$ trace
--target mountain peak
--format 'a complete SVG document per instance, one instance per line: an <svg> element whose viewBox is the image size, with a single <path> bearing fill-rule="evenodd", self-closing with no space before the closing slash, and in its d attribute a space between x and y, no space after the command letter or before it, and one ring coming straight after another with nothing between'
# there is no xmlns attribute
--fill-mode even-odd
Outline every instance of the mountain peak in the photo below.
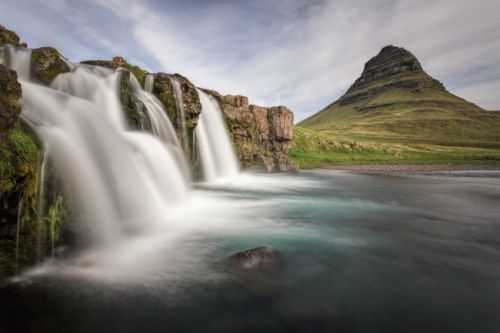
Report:
<svg viewBox="0 0 500 333"><path fill-rule="evenodd" d="M379 53L365 64L363 72L361 75L349 89L348 93L356 89L358 89L376 80L409 74L418 73L424 73L424 72L417 58L409 51L401 47L397 47L392 45L389 45L382 48Z"/></svg>

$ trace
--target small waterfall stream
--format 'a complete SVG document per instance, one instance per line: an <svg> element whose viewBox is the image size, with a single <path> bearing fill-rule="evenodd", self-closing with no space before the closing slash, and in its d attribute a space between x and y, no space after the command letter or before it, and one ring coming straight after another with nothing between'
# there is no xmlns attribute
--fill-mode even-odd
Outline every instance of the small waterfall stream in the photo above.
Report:
<svg viewBox="0 0 500 333"><path fill-rule="evenodd" d="M204 177L206 181L211 182L219 180L235 178L238 174L238 164L226 129L224 123L217 101L198 88L197 90L202 106L202 111L196 131L197 140L199 149Z"/></svg>
<svg viewBox="0 0 500 333"><path fill-rule="evenodd" d="M188 137L185 118L186 119L183 101L181 86L179 82L175 78L171 78L170 80L174 89L174 94L176 106L176 110L177 114L176 117L177 121L177 125L181 132L182 140L182 145L185 153L187 154L189 153L188 142L189 142Z"/></svg>
<svg viewBox="0 0 500 333"><path fill-rule="evenodd" d="M152 94L153 93L154 81L154 76L151 74L147 74L145 78L144 89L147 92Z"/></svg>
<svg viewBox="0 0 500 333"><path fill-rule="evenodd" d="M30 66L31 62L31 49L19 49L9 44L3 46L7 62L10 68L14 70L18 73L18 78L25 80L30 80L31 74L31 70Z"/></svg>

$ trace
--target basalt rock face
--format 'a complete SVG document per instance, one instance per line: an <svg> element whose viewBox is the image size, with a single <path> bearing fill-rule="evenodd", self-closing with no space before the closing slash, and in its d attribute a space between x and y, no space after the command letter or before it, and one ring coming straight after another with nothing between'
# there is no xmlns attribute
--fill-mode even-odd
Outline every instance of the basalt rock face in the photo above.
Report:
<svg viewBox="0 0 500 333"><path fill-rule="evenodd" d="M278 172L297 171L298 167L295 162L288 160L287 156L293 140L293 113L287 108L283 106L269 107L262 107L249 104L247 96L229 95L224 96L214 91L208 90L204 90L218 101L224 116L225 122L236 149L237 156L243 168L262 168L268 172Z"/></svg>
<svg viewBox="0 0 500 333"><path fill-rule="evenodd" d="M43 47L41 48L33 49L31 57L31 74L33 79L38 81L44 84L50 84L55 77L59 74L71 71L68 65L62 58L62 57L56 49L51 47Z"/></svg>

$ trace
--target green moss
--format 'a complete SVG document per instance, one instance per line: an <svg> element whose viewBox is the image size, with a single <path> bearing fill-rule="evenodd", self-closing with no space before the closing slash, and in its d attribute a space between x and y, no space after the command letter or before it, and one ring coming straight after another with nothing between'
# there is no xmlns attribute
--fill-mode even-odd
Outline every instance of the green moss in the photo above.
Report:
<svg viewBox="0 0 500 333"><path fill-rule="evenodd" d="M43 48L33 49L31 56L31 69L33 76L41 82L45 84L50 84L53 80L58 74L67 72L70 70L68 65L62 58L58 51L54 48L50 47L41 47Z"/></svg>
<svg viewBox="0 0 500 333"><path fill-rule="evenodd" d="M39 150L29 131L18 122L0 138L0 195L5 206L1 206L0 210L9 223L16 222L18 213L20 210L19 243L19 268L33 262L36 255L36 233L38 224L37 215L37 200L39 165ZM2 239L0 265L0 275L12 274L14 256L12 239ZM22 210L18 208L22 199Z"/></svg>
<svg viewBox="0 0 500 333"><path fill-rule="evenodd" d="M52 244L52 246L61 239L61 233L62 227L68 216L68 214L63 203L63 197L60 195L58 195L53 205L49 208L46 219L46 227L48 231L49 240Z"/></svg>
<svg viewBox="0 0 500 333"><path fill-rule="evenodd" d="M129 82L130 76L129 78L130 73L125 72L121 72L120 87L120 99L126 115L127 120L131 128L136 129L141 128L142 119L138 106L135 102L133 96L132 90Z"/></svg>
<svg viewBox="0 0 500 333"><path fill-rule="evenodd" d="M0 45L1 45L9 44L15 46L19 46L19 39L18 35L14 32L0 25Z"/></svg>
<svg viewBox="0 0 500 333"><path fill-rule="evenodd" d="M122 66L125 68L137 78L137 79L143 88L144 87L145 79L147 72L137 66L129 64L130 63L126 63Z"/></svg>
<svg viewBox="0 0 500 333"><path fill-rule="evenodd" d="M19 180L30 180L28 178L36 174L38 166L38 160L39 154L37 146L27 133L21 127L18 122L13 128L8 131L6 137L0 146L1 157L0 164L0 194L4 195L5 193L24 188L26 184L25 182L19 183ZM30 192L36 189L30 188Z"/></svg>

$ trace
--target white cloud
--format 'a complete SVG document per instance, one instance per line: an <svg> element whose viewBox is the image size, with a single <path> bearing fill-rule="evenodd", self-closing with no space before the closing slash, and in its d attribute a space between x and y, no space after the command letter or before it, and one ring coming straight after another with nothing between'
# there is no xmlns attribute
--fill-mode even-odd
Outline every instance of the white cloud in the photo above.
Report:
<svg viewBox="0 0 500 333"><path fill-rule="evenodd" d="M39 28L39 33L28 34L39 39L50 32L65 31L56 35L60 43L54 44L64 53L80 59L91 56L103 58L119 54L153 71L158 70L181 73L198 85L218 90L222 93L243 94L250 97L251 102L266 105L278 103L285 104L296 112L296 119L301 119L315 112L341 95L361 72L366 61L377 53L383 45L392 44L406 47L418 57L427 71L450 87L452 91L486 108L500 109L500 96L496 93L500 80L500 22L494 14L500 12L500 2L495 0L472 1L464 0L400 0L272 1L177 1L161 2L122 0L74 2L62 0L52 0L45 5L28 3L24 0L9 4L8 12L12 10L18 15L30 16L31 7L45 7L44 11L31 12L32 18L21 33ZM14 19L8 19L9 27L18 28Z"/></svg>

